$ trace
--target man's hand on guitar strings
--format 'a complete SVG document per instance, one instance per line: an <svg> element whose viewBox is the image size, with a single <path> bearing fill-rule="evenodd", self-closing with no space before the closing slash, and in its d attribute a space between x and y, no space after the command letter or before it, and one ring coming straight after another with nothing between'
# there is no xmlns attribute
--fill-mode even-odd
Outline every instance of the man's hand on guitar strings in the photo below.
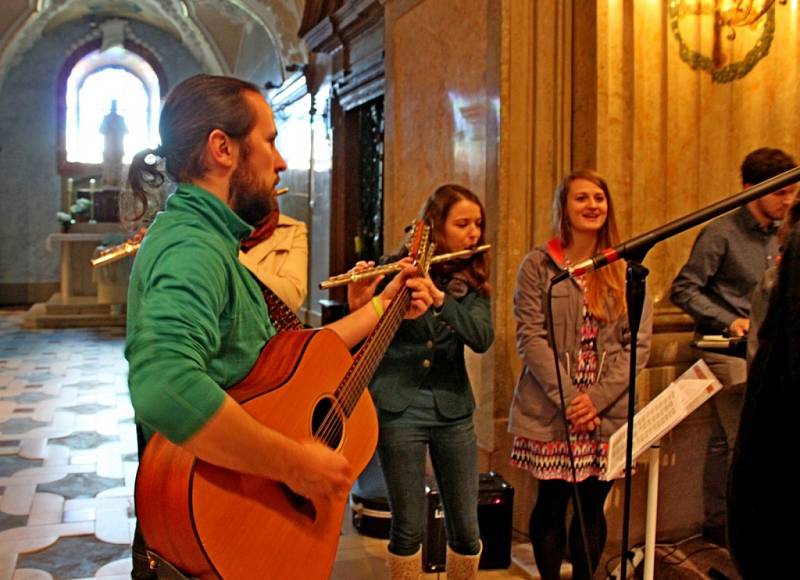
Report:
<svg viewBox="0 0 800 580"><path fill-rule="evenodd" d="M437 291L432 281L426 275L425 279L420 277L410 278L406 281L406 286L411 292L412 301L405 315L405 319L413 319L418 317L425 313L435 302L434 293Z"/></svg>
<svg viewBox="0 0 800 580"><path fill-rule="evenodd" d="M430 289L433 300L432 306L437 310L442 308L446 295L444 291L440 290L435 284L428 274L425 279L429 284Z"/></svg>
<svg viewBox="0 0 800 580"><path fill-rule="evenodd" d="M419 270L410 258L405 258L399 262L405 267L392 280L379 296L383 303L384 312L388 307L391 301L400 289L407 287L411 293L411 303L405 315L406 320L420 317L434 302L431 287L433 283L419 276Z"/></svg>
<svg viewBox="0 0 800 580"><path fill-rule="evenodd" d="M314 504L330 501L343 501L349 492L353 478L350 463L344 456L337 453L322 443L317 442L301 443L303 456L298 463L300 467L292 472L285 482L293 492L307 498Z"/></svg>

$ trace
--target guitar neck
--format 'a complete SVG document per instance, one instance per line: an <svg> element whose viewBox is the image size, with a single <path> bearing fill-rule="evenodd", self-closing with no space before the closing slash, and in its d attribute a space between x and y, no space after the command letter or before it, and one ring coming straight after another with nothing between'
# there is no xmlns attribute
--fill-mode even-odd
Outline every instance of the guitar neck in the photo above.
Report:
<svg viewBox="0 0 800 580"><path fill-rule="evenodd" d="M364 390L368 385L374 374L382 358L392 341L402 321L411 301L411 291L404 287L394 298L355 356L353 364L336 391L336 396L345 414L349 417Z"/></svg>

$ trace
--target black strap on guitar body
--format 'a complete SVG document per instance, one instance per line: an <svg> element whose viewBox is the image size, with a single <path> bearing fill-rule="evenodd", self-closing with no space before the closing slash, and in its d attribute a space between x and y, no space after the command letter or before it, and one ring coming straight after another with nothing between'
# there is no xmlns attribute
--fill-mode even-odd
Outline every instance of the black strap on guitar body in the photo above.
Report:
<svg viewBox="0 0 800 580"><path fill-rule="evenodd" d="M258 283L267 307L268 316L277 333L292 330L302 330L304 325L294 311L272 290L254 275L252 276Z"/></svg>

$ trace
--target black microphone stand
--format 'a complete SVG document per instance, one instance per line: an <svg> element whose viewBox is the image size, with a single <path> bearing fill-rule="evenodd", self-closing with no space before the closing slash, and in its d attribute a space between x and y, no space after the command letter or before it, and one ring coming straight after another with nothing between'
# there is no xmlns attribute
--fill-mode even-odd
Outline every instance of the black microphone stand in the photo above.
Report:
<svg viewBox="0 0 800 580"><path fill-rule="evenodd" d="M649 272L641 263L649 250L657 243L674 236L690 228L710 220L768 194L800 181L800 167L796 167L734 195L615 246L612 251L599 254L591 259L592 265L591 270L600 268L618 259L625 259L628 263L626 270L626 296L631 337L631 345L629 375L624 502L620 578L625 579L627 575L631 489L631 474L633 447L633 422L635 411L635 390L638 332L645 299L645 279ZM572 272L566 269L551 279L551 286L569 278Z"/></svg>
<svg viewBox="0 0 800 580"><path fill-rule="evenodd" d="M637 371L637 351L638 333L646 295L646 280L649 270L640 263L650 248L645 248L640 252L640 256L628 259L626 270L626 297L631 340L629 363L629 374L628 397L626 447L625 476L623 510L623 522L621 556L621 571L620 578L626 579L627 560L630 556L628 547L630 514L633 441L633 420L635 413L635 390Z"/></svg>

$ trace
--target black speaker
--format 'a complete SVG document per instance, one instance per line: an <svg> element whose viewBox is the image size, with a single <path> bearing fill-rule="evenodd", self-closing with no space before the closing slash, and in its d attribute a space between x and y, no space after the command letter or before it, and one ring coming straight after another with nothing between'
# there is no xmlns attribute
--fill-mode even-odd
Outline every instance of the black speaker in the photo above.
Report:
<svg viewBox="0 0 800 580"><path fill-rule="evenodd" d="M511 561L511 536L514 490L499 474L492 472L479 474L478 516L480 531L480 535L483 546L479 567L483 569L509 568ZM426 487L427 507L427 521L426 532L423 543L423 566L426 572L435 572L444 571L446 558L446 534L444 524L444 515L438 491L432 478Z"/></svg>
<svg viewBox="0 0 800 580"><path fill-rule="evenodd" d="M352 525L360 533L367 536L384 539L388 539L391 521L391 514L385 482L376 452L356 481L350 493L350 504L352 515Z"/></svg>

